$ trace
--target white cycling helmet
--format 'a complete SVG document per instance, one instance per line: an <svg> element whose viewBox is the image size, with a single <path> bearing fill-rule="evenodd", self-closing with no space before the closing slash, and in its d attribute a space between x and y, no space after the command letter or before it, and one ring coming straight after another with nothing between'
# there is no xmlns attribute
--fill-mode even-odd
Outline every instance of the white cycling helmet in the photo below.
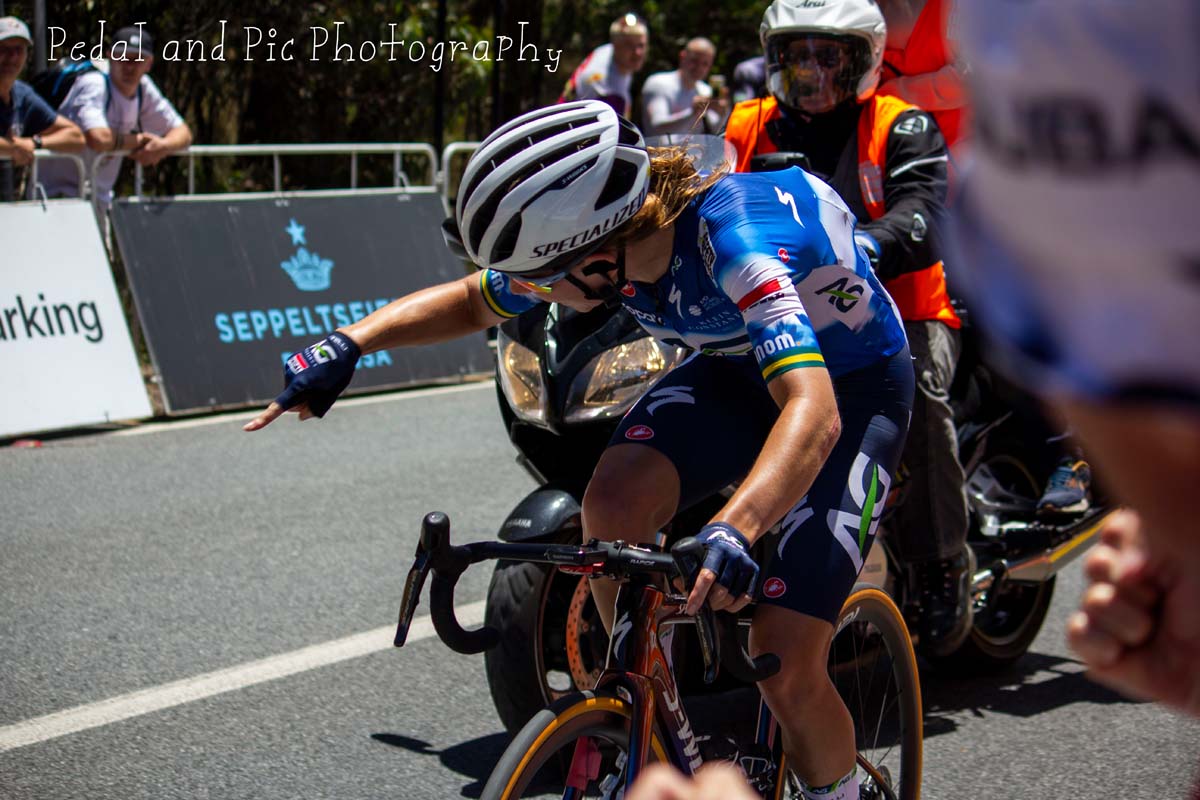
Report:
<svg viewBox="0 0 1200 800"><path fill-rule="evenodd" d="M524 114L496 130L477 149L463 173L455 213L466 254L478 267L541 278L560 274L601 246L612 232L635 215L645 202L649 180L649 159L641 132L602 101L588 100L550 106Z"/></svg>
<svg viewBox="0 0 1200 800"><path fill-rule="evenodd" d="M760 39L764 48L768 88L782 105L810 113L821 113L851 97L861 101L871 96L879 81L886 39L886 28L883 15L875 0L774 0L764 14L760 28Z"/></svg>

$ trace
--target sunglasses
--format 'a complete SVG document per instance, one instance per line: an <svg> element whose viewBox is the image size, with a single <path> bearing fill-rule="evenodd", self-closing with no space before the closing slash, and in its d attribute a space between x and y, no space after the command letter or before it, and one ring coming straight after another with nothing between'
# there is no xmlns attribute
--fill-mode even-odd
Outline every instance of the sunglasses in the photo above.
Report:
<svg viewBox="0 0 1200 800"><path fill-rule="evenodd" d="M532 276L527 274L509 275L511 281L530 290L540 293L548 293L552 291L554 284L562 280L573 269L575 265L570 268L543 276Z"/></svg>

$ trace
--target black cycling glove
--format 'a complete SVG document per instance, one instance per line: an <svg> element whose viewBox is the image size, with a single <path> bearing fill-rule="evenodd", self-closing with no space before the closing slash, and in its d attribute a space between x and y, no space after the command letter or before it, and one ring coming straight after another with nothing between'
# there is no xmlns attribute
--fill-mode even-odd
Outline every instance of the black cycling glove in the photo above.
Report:
<svg viewBox="0 0 1200 800"><path fill-rule="evenodd" d="M714 522L704 526L695 538L706 547L706 552L703 567L712 571L716 577L716 581L736 598L742 595L753 595L756 587L759 567L749 553L749 542L735 527L723 522Z"/></svg>
<svg viewBox="0 0 1200 800"><path fill-rule="evenodd" d="M274 401L286 409L305 402L316 417L324 416L351 381L361 350L358 345L345 334L336 331L329 334L326 339L317 342L290 356L284 365L285 389Z"/></svg>

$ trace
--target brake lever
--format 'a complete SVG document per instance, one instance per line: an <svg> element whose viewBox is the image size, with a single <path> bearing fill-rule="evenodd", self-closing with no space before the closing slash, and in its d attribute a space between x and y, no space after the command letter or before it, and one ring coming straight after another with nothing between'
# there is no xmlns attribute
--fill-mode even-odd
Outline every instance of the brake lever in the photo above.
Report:
<svg viewBox="0 0 1200 800"><path fill-rule="evenodd" d="M413 619L419 602L421 592L426 579L431 569L430 557L422 542L418 540L414 561L406 579L400 607L398 623L393 646L400 647L404 646Z"/></svg>
<svg viewBox="0 0 1200 800"><path fill-rule="evenodd" d="M715 680L720 659L720 641L717 636L714 612L706 601L701 607L696 616L696 627L704 670L703 677L705 684L711 684ZM693 537L685 537L672 546L670 551L685 585L685 592L689 595L703 565L705 547Z"/></svg>

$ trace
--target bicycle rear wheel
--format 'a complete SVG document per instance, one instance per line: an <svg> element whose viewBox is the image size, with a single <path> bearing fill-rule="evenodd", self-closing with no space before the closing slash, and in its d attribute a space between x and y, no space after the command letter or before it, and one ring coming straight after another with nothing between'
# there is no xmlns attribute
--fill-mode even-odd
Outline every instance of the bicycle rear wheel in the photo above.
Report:
<svg viewBox="0 0 1200 800"><path fill-rule="evenodd" d="M513 739L495 767L482 793L482 800L513 800L517 798L612 798L624 783L628 757L629 734L633 719L633 706L615 695L588 691L567 695L533 717ZM666 751L657 732L652 732L649 757L653 760L667 761Z"/></svg>
<svg viewBox="0 0 1200 800"><path fill-rule="evenodd" d="M901 613L888 595L876 587L859 583L847 599L839 616L829 659L830 676L853 718L862 798L873 800L919 800L922 768L922 706L915 654Z"/></svg>

